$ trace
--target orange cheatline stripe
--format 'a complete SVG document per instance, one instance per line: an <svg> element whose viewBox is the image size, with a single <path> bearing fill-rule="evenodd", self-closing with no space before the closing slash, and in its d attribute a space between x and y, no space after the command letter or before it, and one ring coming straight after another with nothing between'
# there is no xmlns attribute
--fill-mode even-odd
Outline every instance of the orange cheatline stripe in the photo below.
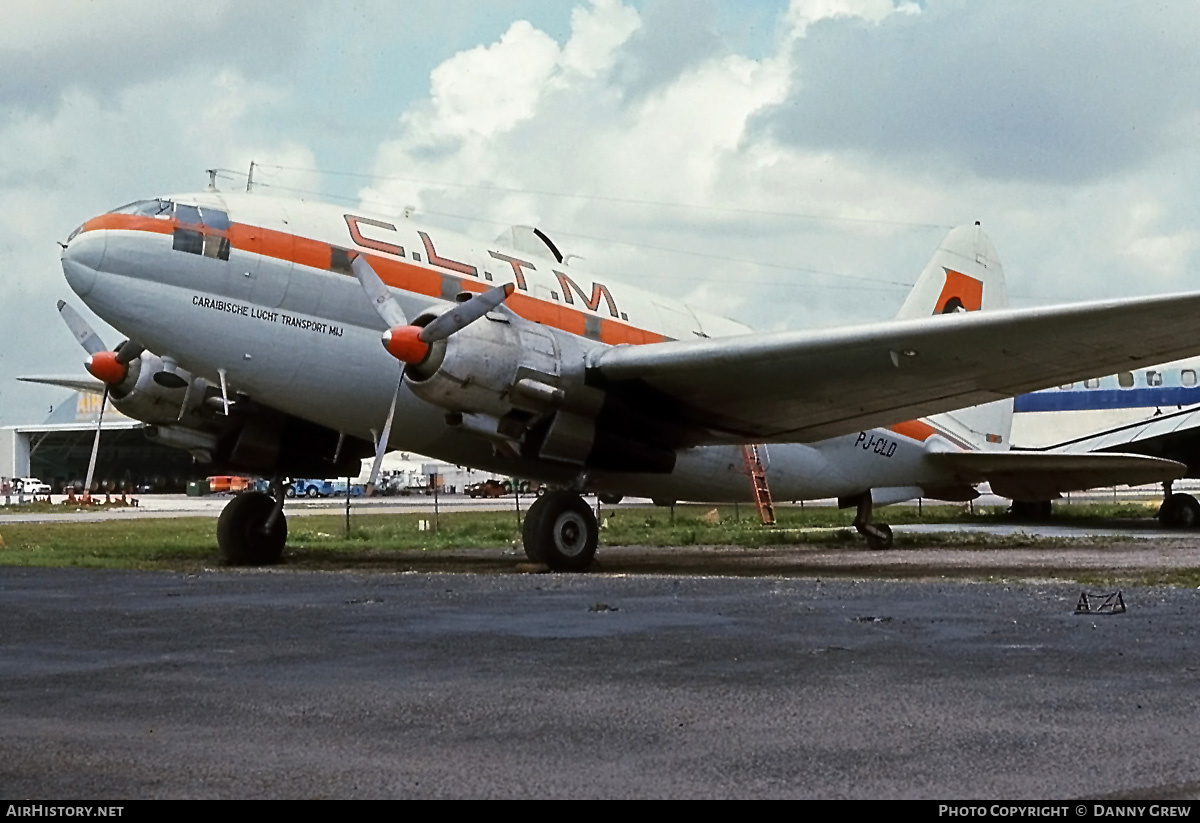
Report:
<svg viewBox="0 0 1200 823"><path fill-rule="evenodd" d="M334 245L288 233L253 225L232 223L226 233L232 246L236 249L328 272ZM489 286L479 281L374 253L358 252L365 255L384 283L395 288L441 299L443 276L455 277L461 291L484 292ZM519 293L511 296L505 303L525 319L585 337L587 315L580 310L556 304ZM175 220L124 214L106 214L88 221L81 230L127 230L171 234L175 226ZM641 344L666 341L670 339L660 334L599 317L600 323L599 341L609 344Z"/></svg>
<svg viewBox="0 0 1200 823"><path fill-rule="evenodd" d="M912 420L892 425L887 427L891 431L919 442L925 442L929 437L940 433L934 427L920 420Z"/></svg>
<svg viewBox="0 0 1200 823"><path fill-rule="evenodd" d="M176 224L174 219L169 219L140 215L114 214L105 214L93 218L84 223L80 232L96 230L128 230L167 234L173 233Z"/></svg>

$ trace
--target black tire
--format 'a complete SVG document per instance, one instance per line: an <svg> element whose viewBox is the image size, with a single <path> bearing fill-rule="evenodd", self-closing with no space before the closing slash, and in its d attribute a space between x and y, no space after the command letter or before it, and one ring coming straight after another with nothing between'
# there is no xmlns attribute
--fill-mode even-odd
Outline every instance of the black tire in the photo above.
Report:
<svg viewBox="0 0 1200 823"><path fill-rule="evenodd" d="M879 551L891 549L893 545L893 533L890 525L879 523L871 523L872 531L869 531L864 534L868 547L872 550Z"/></svg>
<svg viewBox="0 0 1200 823"><path fill-rule="evenodd" d="M287 536L286 520L281 514L269 533L263 528L275 506L275 501L271 496L261 492L248 492L235 497L225 506L218 520L217 529L218 544L225 564L232 566L274 565L280 561Z"/></svg>
<svg viewBox="0 0 1200 823"><path fill-rule="evenodd" d="M1167 528L1190 529L1200 526L1200 503L1192 495L1184 493L1174 493L1163 503L1158 516L1161 524Z"/></svg>
<svg viewBox="0 0 1200 823"><path fill-rule="evenodd" d="M305 493L308 498L317 498L319 494L319 489L315 486L310 486L306 489Z"/></svg>
<svg viewBox="0 0 1200 823"><path fill-rule="evenodd" d="M604 493L599 493L597 496L599 500L603 504L613 506L618 505L624 497L620 494Z"/></svg>
<svg viewBox="0 0 1200 823"><path fill-rule="evenodd" d="M1009 511L1013 517L1026 520L1045 520L1051 518L1053 512L1051 500L1033 501L1022 501L1014 500Z"/></svg>
<svg viewBox="0 0 1200 823"><path fill-rule="evenodd" d="M585 571L593 563L598 544L598 526L591 508L575 493L565 490L554 490L537 499L527 512L522 531L523 543L526 554L531 560L545 564L555 571Z"/></svg>
<svg viewBox="0 0 1200 823"><path fill-rule="evenodd" d="M291 486L288 486L285 491L285 496L288 498L294 498L296 495L295 488Z"/></svg>

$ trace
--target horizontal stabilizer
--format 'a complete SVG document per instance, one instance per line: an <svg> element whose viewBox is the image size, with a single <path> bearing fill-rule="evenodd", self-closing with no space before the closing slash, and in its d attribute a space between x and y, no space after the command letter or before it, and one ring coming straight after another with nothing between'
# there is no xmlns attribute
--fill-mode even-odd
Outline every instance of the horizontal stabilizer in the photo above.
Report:
<svg viewBox="0 0 1200 823"><path fill-rule="evenodd" d="M103 394L105 386L102 382L93 378L76 375L34 375L32 376L18 376L17 380L25 382L42 384L67 388L81 392L99 395Z"/></svg>
<svg viewBox="0 0 1200 823"><path fill-rule="evenodd" d="M1139 455L1115 453L1093 454L1066 454L1039 452L1010 452L940 452L928 454L928 458L957 473L961 482L972 483L988 482L994 494L1017 500L1042 500L1053 499L1066 492L1122 485L1136 486L1178 479L1186 474L1186 466L1176 461Z"/></svg>

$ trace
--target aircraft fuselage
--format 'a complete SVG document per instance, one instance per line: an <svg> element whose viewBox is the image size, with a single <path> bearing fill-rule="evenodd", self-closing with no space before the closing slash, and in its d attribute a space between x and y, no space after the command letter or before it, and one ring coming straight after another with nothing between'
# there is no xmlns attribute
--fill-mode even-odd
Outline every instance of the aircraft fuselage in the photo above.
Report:
<svg viewBox="0 0 1200 823"><path fill-rule="evenodd" d="M161 199L199 209L194 221L180 207L166 216L145 205L100 216L85 223L63 251L63 267L72 288L100 316L134 340L216 386L223 377L230 389L275 409L366 440L374 440L387 413L400 367L379 343L385 327L350 270L350 254L366 254L409 318L444 309L457 295L511 282L517 286L506 307L546 332L532 331L549 369L582 369L589 354L608 346L725 336L749 332L745 326L559 263L552 254L482 245L452 232L351 209L262 197L208 192ZM898 426L807 444L775 444L767 452L771 488L777 500L852 496L871 489L891 488L894 500L954 485L954 480L924 460L929 437L948 437L925 427ZM389 445L454 463L558 483L578 482L583 466L504 453L491 441L447 424L447 410L419 398L407 384L400 393ZM669 472L588 471L588 488L673 500L734 501L752 497L741 451L736 445L683 448Z"/></svg>

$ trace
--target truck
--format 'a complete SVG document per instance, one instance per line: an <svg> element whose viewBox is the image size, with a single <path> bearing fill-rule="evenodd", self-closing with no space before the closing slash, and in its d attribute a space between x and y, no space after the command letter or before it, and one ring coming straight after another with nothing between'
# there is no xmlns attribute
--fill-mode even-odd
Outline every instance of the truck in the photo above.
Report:
<svg viewBox="0 0 1200 823"><path fill-rule="evenodd" d="M36 477L14 478L13 485L14 490L29 495L47 495L51 493L51 487Z"/></svg>

